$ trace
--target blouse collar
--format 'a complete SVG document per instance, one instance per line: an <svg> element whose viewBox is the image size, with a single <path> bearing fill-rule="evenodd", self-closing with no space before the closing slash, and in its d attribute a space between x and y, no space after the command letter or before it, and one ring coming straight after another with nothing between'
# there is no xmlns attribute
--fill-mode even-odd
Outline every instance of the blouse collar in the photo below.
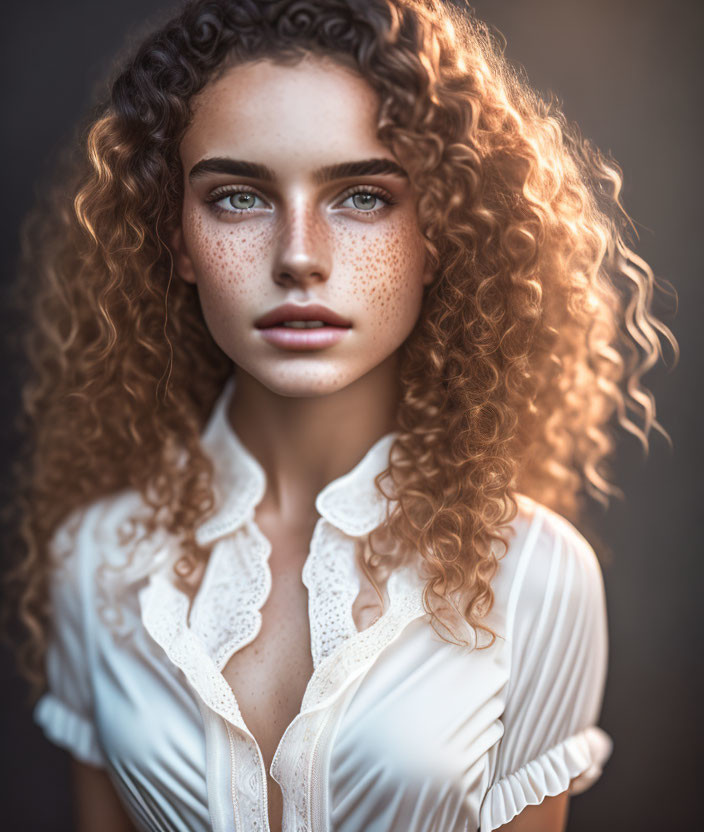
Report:
<svg viewBox="0 0 704 832"><path fill-rule="evenodd" d="M271 591L270 544L254 522L254 511L265 492L266 480L262 467L240 442L226 417L234 382L231 378L218 399L201 440L214 465L217 512L196 529L198 543L213 543L201 583L193 601L174 583L172 564L180 554L178 547L165 546L165 556L138 593L143 626L209 708L249 735L233 692L221 672L231 656L255 639L262 626L262 609ZM380 438L353 469L324 487L314 502L320 515L300 577L308 591L308 607L314 671L306 689L299 715L282 739L280 760L293 749L309 748L310 715L334 701L375 662L376 656L395 639L409 622L424 614L423 582L409 563L393 571L388 580L388 609L367 628L358 632L352 609L361 585L356 563L357 537L370 532L384 520L388 500L376 489L375 476L386 468L395 432ZM252 763L249 776L255 777L258 764Z"/></svg>
<svg viewBox="0 0 704 832"><path fill-rule="evenodd" d="M243 444L234 431L227 415L231 398L235 388L234 374L227 382L216 402L201 438L201 445L214 464L214 487L217 507L215 513L196 528L196 542L204 546L237 529L247 520L253 518L255 509L266 492L266 475L261 465ZM321 517L344 533L353 536L361 536L369 533L384 521L388 502L375 486L375 477L388 466L390 451L397 432L390 432L376 441L363 457L350 471L327 484L316 497L315 506Z"/></svg>

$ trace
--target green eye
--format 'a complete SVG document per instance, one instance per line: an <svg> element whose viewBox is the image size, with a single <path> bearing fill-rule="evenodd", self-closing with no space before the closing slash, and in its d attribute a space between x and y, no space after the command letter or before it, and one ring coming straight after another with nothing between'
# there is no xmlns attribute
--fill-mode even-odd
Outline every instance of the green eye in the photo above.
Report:
<svg viewBox="0 0 704 832"><path fill-rule="evenodd" d="M256 208L268 207L266 203L256 194L247 190L233 190L223 193L216 193L207 201L218 211L235 214L240 213L247 213Z"/></svg>
<svg viewBox="0 0 704 832"><path fill-rule="evenodd" d="M369 214L378 213L389 206L395 204L395 200L384 191L378 193L374 190L370 188L362 188L350 194L340 203L342 207L350 207L359 212Z"/></svg>
<svg viewBox="0 0 704 832"><path fill-rule="evenodd" d="M229 195L227 199L231 206L232 207L238 209L245 209L253 207L256 200L256 198L253 194L246 192L238 192Z"/></svg>
<svg viewBox="0 0 704 832"><path fill-rule="evenodd" d="M255 194L248 191L234 191L217 200L225 211L240 212L246 212L256 207L261 207L256 204L260 198Z"/></svg>
<svg viewBox="0 0 704 832"><path fill-rule="evenodd" d="M375 207L379 197L371 193L361 192L353 195L352 198L353 203L358 210L365 210L372 209Z"/></svg>

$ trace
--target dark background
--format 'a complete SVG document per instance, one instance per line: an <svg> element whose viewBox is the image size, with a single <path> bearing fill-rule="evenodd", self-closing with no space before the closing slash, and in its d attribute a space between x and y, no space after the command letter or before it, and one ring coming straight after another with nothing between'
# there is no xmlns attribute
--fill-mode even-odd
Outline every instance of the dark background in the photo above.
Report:
<svg viewBox="0 0 704 832"><path fill-rule="evenodd" d="M702 271L700 267L702 232L702 76L699 58L703 40L704 4L682 0L483 0L474 4L478 14L506 36L508 58L524 66L535 87L557 94L569 118L579 122L584 134L619 161L625 173L624 203L641 234L638 249L658 275L671 281L680 296L679 314L667 318L681 344L682 359L672 374L658 368L645 378L658 400L658 416L673 438L674 451L656 434L647 461L633 437L624 436L615 470L627 500L593 512L593 527L613 552L612 562L604 568L610 625L610 665L601 724L614 740L614 753L597 785L571 802L569 832L598 829L652 832L701 829L694 801L701 781L702 628L699 607L702 583L702 548L698 537L702 512L700 419L702 404ZM60 147L71 140L74 128L127 39L139 36L148 20L158 21L173 4L150 0L45 2L6 4L0 17L4 184L1 203L0 248L3 288L10 283L16 257L19 222L51 171ZM24 689L4 648L0 656L2 829L63 831L71 829L68 756L45 741L31 720ZM6 473L17 441L13 423L19 400L20 367L3 351L4 380L0 386L2 466ZM0 323L6 332L11 314L3 302Z"/></svg>

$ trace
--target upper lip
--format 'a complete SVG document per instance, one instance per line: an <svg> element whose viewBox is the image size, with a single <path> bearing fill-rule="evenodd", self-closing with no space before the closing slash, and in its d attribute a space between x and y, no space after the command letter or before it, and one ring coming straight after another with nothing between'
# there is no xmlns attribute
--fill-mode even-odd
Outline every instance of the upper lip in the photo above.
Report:
<svg viewBox="0 0 704 832"><path fill-rule="evenodd" d="M270 327L288 321L318 321L337 326L350 327L351 323L323 305L315 303L302 305L291 303L286 303L270 311L255 321L255 327L260 328Z"/></svg>

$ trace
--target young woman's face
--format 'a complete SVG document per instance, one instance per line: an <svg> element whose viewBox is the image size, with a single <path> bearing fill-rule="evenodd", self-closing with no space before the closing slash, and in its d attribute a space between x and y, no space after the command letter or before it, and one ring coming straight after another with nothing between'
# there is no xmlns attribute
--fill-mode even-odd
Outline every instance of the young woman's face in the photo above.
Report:
<svg viewBox="0 0 704 832"><path fill-rule="evenodd" d="M425 250L417 223L410 182L376 135L377 96L365 80L331 62L307 57L294 67L263 61L235 67L201 93L180 148L185 188L182 225L172 240L178 274L197 285L205 320L216 342L235 363L275 393L290 396L309 396L335 392L360 378L395 353L411 331L419 315L424 285L432 279L425 267Z"/></svg>

